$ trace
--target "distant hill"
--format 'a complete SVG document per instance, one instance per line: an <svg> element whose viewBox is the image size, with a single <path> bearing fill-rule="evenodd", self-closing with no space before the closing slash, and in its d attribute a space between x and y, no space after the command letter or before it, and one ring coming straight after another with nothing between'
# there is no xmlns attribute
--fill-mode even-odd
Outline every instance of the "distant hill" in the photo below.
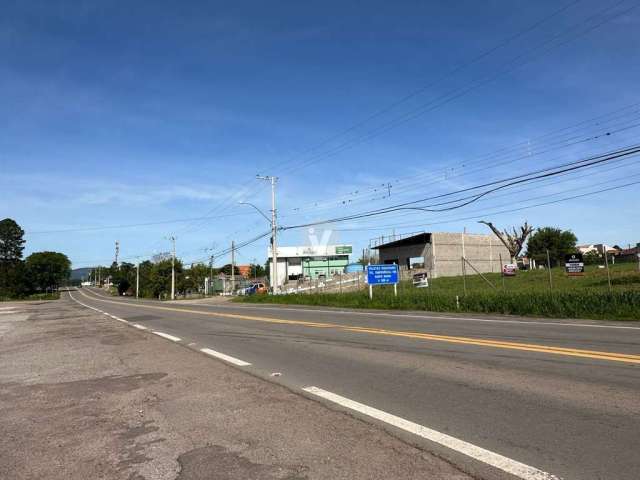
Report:
<svg viewBox="0 0 640 480"><path fill-rule="evenodd" d="M77 269L73 269L71 272L71 280L80 280L84 278L84 280L87 280L89 275L92 270L92 268L79 268Z"/></svg>

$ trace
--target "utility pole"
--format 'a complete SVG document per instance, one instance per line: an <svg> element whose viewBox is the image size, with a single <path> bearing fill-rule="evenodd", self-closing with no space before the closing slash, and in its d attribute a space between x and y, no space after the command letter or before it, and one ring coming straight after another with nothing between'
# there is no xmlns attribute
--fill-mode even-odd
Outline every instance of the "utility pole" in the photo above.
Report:
<svg viewBox="0 0 640 480"><path fill-rule="evenodd" d="M271 223L272 231L271 241L272 259L272 267L270 270L270 280L274 295L277 294L279 289L278 282L277 249L277 226L276 203L275 187L278 177L272 176L265 176L257 175L258 179L269 181L271 184L271 193L272 207L271 211L272 215Z"/></svg>
<svg viewBox="0 0 640 480"><path fill-rule="evenodd" d="M176 240L175 236L171 236L167 238L172 242L172 268L171 291L171 300L175 300L175 271L176 249Z"/></svg>
<svg viewBox="0 0 640 480"><path fill-rule="evenodd" d="M136 266L136 298L139 298L139 270L140 264L139 259Z"/></svg>
<svg viewBox="0 0 640 480"><path fill-rule="evenodd" d="M210 271L209 288L210 290L213 283L213 271L214 259L214 255L211 255L210 258Z"/></svg>
<svg viewBox="0 0 640 480"><path fill-rule="evenodd" d="M235 243L233 240L231 243L231 292L232 296L235 291Z"/></svg>

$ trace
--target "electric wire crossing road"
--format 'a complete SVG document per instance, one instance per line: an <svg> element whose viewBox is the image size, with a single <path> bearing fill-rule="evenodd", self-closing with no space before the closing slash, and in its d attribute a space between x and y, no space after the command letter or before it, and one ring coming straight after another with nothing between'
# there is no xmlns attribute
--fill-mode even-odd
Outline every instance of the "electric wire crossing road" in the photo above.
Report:
<svg viewBox="0 0 640 480"><path fill-rule="evenodd" d="M453 317L430 317L423 315L356 312L293 308L253 307L186 304L182 306L166 306L159 303L109 299L92 292L79 291L88 300L111 304L124 317L136 318L131 311L144 309L158 312L158 321L154 325L129 322L121 318L81 302L70 293L72 299L86 307L128 324L139 330L146 330L170 341L244 369L249 368L253 373L266 378L265 371L282 371L282 357L277 352L285 345L280 334L276 338L273 352L275 360L268 358L258 361L266 342L253 343L249 340L253 334L237 343L228 340L245 337L241 332L258 329L263 341L274 336L264 337L266 328L273 333L293 331L294 345L299 344L302 337L347 335L350 343L357 337L363 337L360 343L370 344L377 337L408 345L412 350L424 342L435 347L439 344L450 345L457 350L446 349L447 356L458 355L470 348L473 354L501 358L500 350L515 353L519 362L536 361L546 364L554 358L558 359L557 367L568 368L576 362L595 362L602 368L633 368L640 363L640 355L626 351L609 351L602 349L575 348L569 345L551 345L514 341L513 336L508 340L493 338L484 334L474 336L450 335L423 332L417 329L405 329L404 322L422 322L420 329L427 327L433 322L448 322L446 326L466 331L476 329L478 325L485 329L507 329L536 328L540 331L551 329L570 329L597 333L607 331L634 334L638 327L614 325L514 320L457 318ZM377 399L371 397L365 404L362 393L349 394L349 384L334 385L313 379L317 374L303 367L291 386L299 389L307 395L352 412L358 416L375 420L426 441L439 446L452 453L443 455L456 463L463 463L474 472L473 461L523 480L543 480L599 478L579 475L566 475L562 467L558 472L547 456L542 456L544 468L539 468L537 456L548 445L535 443L525 428L517 429L523 444L531 444L524 454L511 451L491 437L473 441L464 440L458 435L443 433L442 427L434 428L413 420L389 410L376 408ZM281 378L279 374L278 382L286 383L293 374L286 370ZM196 336L208 330L203 345L198 345ZM334 322L339 315L351 320L354 324ZM380 328L390 318L397 328ZM270 313L261 315L243 313L261 309ZM215 349L206 344L212 337L218 345ZM562 456L552 451L548 454L553 460ZM569 467L580 470L579 462L573 462ZM286 363L287 369L294 371L296 360L294 364ZM481 445L486 442L494 447L488 449ZM431 354L433 348L429 348L420 352ZM247 360L242 359L244 349L249 356ZM418 417L424 419L424 405ZM318 322L306 317L322 317ZM192 324L198 326L195 331L190 330ZM435 364L428 362L429 368L435 368ZM468 397L471 406L476 400ZM512 418L508 421L518 421L517 415ZM232 350L220 347L228 344ZM437 407L446 410L447 404ZM634 403L632 409L640 410ZM443 350L437 346L436 353ZM332 322L324 321L329 316ZM615 478L628 478L614 475Z"/></svg>

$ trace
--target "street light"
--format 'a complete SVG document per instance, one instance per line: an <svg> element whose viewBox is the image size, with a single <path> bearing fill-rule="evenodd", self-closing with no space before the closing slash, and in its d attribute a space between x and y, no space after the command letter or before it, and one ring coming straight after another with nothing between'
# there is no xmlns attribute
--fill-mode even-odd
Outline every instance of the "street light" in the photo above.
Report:
<svg viewBox="0 0 640 480"><path fill-rule="evenodd" d="M241 205L248 205L252 207L269 222L270 226L272 222L272 221L262 210L252 203L244 201L239 201L241 202L237 202Z"/></svg>
<svg viewBox="0 0 640 480"><path fill-rule="evenodd" d="M270 281L274 294L277 294L278 290L277 257L277 226L276 199L275 188L278 177L257 175L256 178L260 180L268 181L271 186L271 201L272 205L271 212L271 219L256 206L249 202L239 202L242 204L246 204L252 207L256 210L270 223L272 232L271 241L272 267L270 270Z"/></svg>

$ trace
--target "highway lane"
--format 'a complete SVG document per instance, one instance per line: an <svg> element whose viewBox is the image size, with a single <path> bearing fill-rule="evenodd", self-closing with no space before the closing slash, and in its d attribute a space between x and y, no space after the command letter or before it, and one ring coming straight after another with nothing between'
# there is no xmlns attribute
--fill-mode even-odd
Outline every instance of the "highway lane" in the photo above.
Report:
<svg viewBox="0 0 640 480"><path fill-rule="evenodd" d="M589 322L581 327L578 322L528 321L481 318L474 320L427 315L345 312L301 308L255 307L240 305L186 305L101 297L97 291L75 292L79 300L130 321L180 338L182 343L197 348L210 348L253 364L247 370L297 390L312 385L393 414L567 479L638 479L640 460L634 449L640 439L639 363L633 363L640 353L640 328L636 325ZM437 444L391 429L394 433L441 455L473 473L486 478L515 478ZM572 351L593 352L593 356L573 356ZM522 344L538 346L540 351L528 351ZM396 332L410 332L412 336L398 336ZM476 343L459 343L462 338Z"/></svg>

